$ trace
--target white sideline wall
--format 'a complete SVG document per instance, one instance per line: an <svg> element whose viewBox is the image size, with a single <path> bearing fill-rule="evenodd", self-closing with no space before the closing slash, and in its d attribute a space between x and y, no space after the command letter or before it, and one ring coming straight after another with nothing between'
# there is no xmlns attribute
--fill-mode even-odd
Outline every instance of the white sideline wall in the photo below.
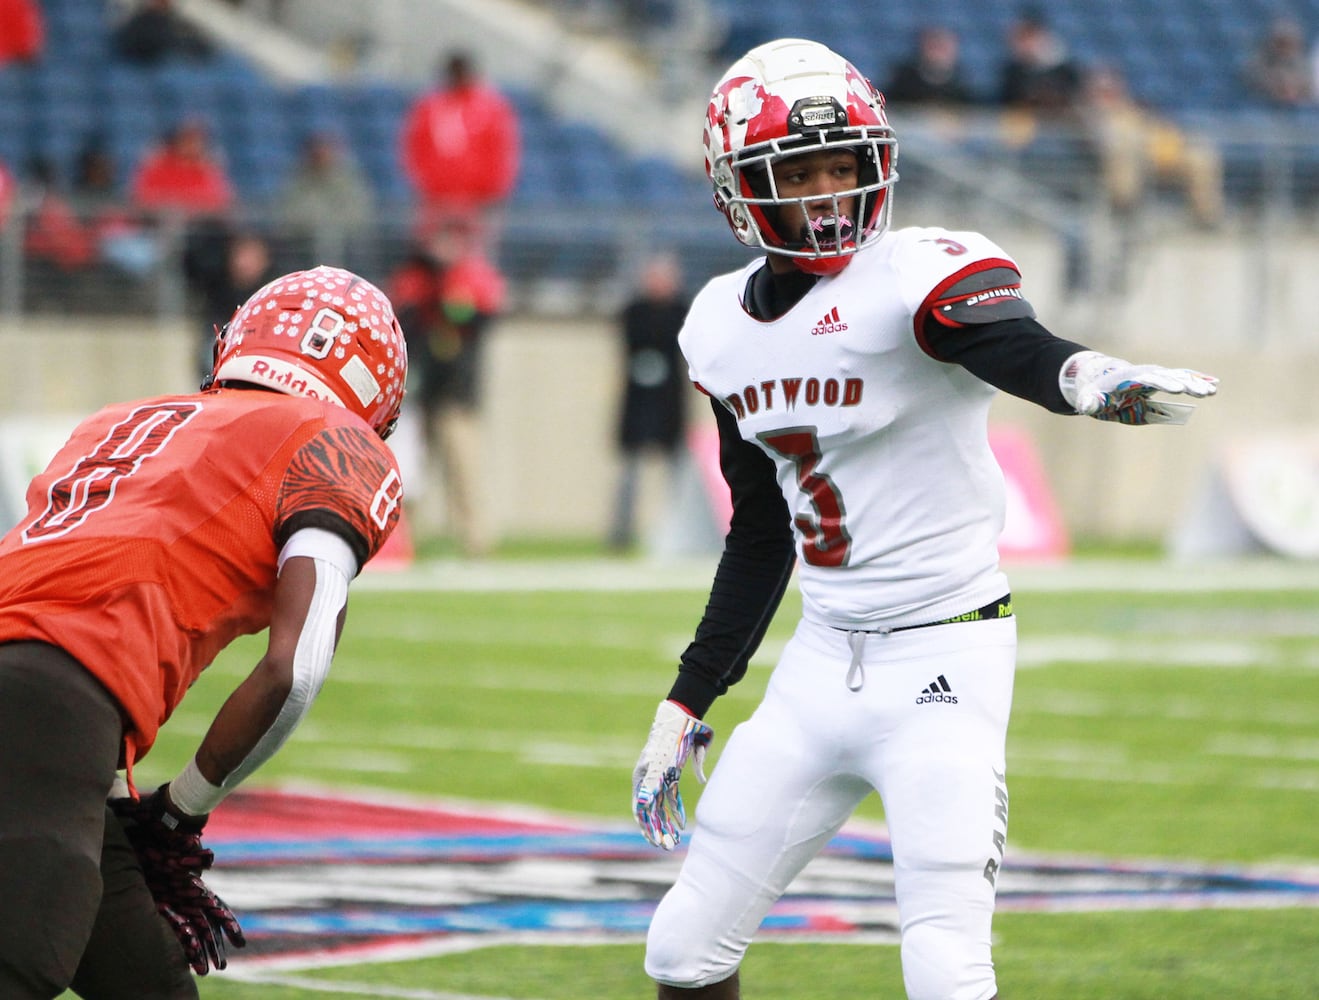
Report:
<svg viewBox="0 0 1319 1000"><path fill-rule="evenodd" d="M1274 273L1267 289L1243 269L1248 249L1241 241L1194 239L1194 244L1167 243L1145 251L1125 297L1100 307L1071 307L1060 288L1061 265L1049 242L1025 234L1000 240L1013 248L1026 276L1026 289L1044 322L1059 334L1134 360L1200 368L1222 378L1220 397L1203 402L1188 426L1127 428L1075 417L1057 417L1006 396L995 403L994 420L1026 429L1036 442L1067 529L1074 535L1107 539L1163 539L1184 515L1221 442L1231 437L1319 424L1319 330L1307 341L1296 327L1315 324L1301 303L1319 261L1319 240L1293 245L1292 268ZM615 329L608 321L516 316L504 319L490 335L483 412L489 514L497 536L603 537L610 512L617 464L613 442L621 359ZM23 320L0 318L0 419L50 417L53 425L110 401L195 388L196 330L186 323L159 326L81 318L34 317ZM643 530L666 501L664 478L657 469L647 471L639 512ZM410 456L404 459L425 527L442 526L442 503L434 490L426 497ZM705 401L693 392L694 419L711 420ZM1267 314L1253 307L1266 299Z"/></svg>

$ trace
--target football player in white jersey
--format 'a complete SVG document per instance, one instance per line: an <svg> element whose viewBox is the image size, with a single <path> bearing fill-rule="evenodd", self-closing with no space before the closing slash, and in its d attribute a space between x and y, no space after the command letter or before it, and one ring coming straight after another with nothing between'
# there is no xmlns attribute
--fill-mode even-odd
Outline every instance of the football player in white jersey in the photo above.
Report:
<svg viewBox="0 0 1319 1000"><path fill-rule="evenodd" d="M1054 336L1035 320L1013 258L981 234L932 228L888 229L898 148L879 93L843 58L815 42L787 38L759 46L733 64L712 92L705 129L706 164L719 208L742 243L765 250L764 259L710 281L695 299L680 338L692 379L712 400L734 512L705 613L654 722L633 776L634 814L650 842L672 850L685 824L678 779L689 756L699 771L713 732L700 718L742 675L798 566L803 614L754 714L734 730L703 797L681 874L656 911L647 938L646 967L662 998L737 998L739 965L760 922L791 881L873 790L881 795L892 845L905 987L910 1000L990 1000L998 994L989 944L996 883L1008 829L1005 742L1013 686L1016 634L1008 583L997 562L1005 489L986 434L991 398L1001 389L1057 412L1133 424L1184 422L1190 407L1152 394L1213 395L1217 380L1195 371L1127 363Z"/></svg>

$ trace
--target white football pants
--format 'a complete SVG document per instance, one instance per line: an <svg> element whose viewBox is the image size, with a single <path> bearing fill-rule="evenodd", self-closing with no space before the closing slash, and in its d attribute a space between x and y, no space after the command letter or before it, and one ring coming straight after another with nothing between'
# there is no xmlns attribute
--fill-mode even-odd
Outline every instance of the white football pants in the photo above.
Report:
<svg viewBox="0 0 1319 1000"><path fill-rule="evenodd" d="M850 633L803 621L785 649L759 707L730 737L697 808L690 846L677 881L660 903L649 930L645 968L650 976L662 984L692 988L720 982L736 971L759 924L795 876L821 850L872 789L880 794L892 843L904 979L909 1000L987 1000L997 992L990 950L996 878L1006 836L1005 742L1012 695L1016 642L1015 618L933 626L894 633Z"/></svg>

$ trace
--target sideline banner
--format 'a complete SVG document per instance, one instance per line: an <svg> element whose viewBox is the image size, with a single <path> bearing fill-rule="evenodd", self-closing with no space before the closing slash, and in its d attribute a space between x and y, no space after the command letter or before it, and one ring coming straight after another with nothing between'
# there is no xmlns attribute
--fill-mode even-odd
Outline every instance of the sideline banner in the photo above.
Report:
<svg viewBox="0 0 1319 1000"><path fill-rule="evenodd" d="M45 468L79 422L79 416L66 414L40 416L13 416L0 419L0 529L6 531L20 521L26 509L26 490L31 480Z"/></svg>
<svg viewBox="0 0 1319 1000"><path fill-rule="evenodd" d="M1319 559L1319 430L1306 428L1262 433L1239 437L1224 444L1215 456L1186 516L1179 521L1168 541L1173 557L1188 559L1205 556L1239 556L1271 553L1298 559Z"/></svg>
<svg viewBox="0 0 1319 1000"><path fill-rule="evenodd" d="M1000 557L1005 561L1052 561L1064 558L1070 550L1068 534L1033 439L1024 430L1003 426L993 426L989 434L990 446L1003 473L1005 482L1005 522L999 543Z"/></svg>

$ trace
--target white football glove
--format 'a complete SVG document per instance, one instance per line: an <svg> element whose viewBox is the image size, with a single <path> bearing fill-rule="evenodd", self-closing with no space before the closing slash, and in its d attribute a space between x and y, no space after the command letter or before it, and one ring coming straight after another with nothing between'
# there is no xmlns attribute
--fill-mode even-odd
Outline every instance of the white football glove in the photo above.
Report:
<svg viewBox="0 0 1319 1000"><path fill-rule="evenodd" d="M1070 356L1059 373L1059 385L1065 399L1078 413L1102 420L1134 425L1153 424L1185 424L1195 407L1191 404L1152 399L1152 394L1158 391L1201 397L1213 395L1217 390L1218 380L1213 376L1187 369L1134 364L1092 351L1086 351Z"/></svg>
<svg viewBox="0 0 1319 1000"><path fill-rule="evenodd" d="M689 756L694 759L698 781L706 782L703 766L707 749L713 738L713 729L689 714L675 702L667 700L659 705L647 740L633 773L633 811L642 832L652 845L671 851L679 843L686 821L679 785L682 769Z"/></svg>

